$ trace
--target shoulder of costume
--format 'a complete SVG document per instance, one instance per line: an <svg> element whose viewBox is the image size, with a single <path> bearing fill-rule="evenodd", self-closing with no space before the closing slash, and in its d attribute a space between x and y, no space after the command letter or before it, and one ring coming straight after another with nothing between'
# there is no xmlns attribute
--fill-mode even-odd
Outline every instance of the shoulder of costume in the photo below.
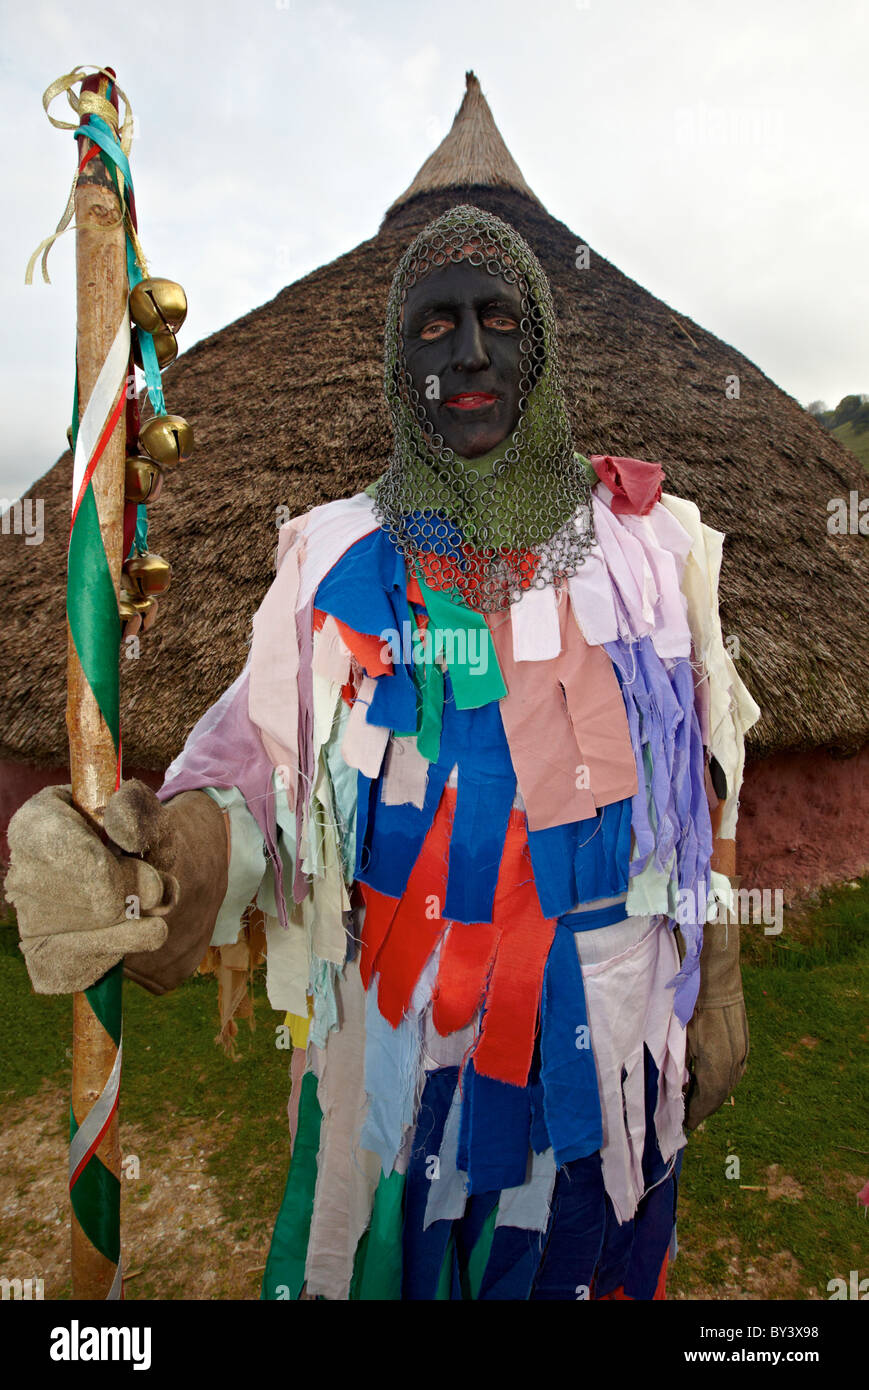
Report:
<svg viewBox="0 0 869 1390"><path fill-rule="evenodd" d="M280 527L275 563L276 571L280 570L288 554L295 551L300 571L299 607L303 607L316 591L320 582L352 545L378 528L373 499L367 492L361 492L351 497L338 499L318 506L289 520Z"/></svg>

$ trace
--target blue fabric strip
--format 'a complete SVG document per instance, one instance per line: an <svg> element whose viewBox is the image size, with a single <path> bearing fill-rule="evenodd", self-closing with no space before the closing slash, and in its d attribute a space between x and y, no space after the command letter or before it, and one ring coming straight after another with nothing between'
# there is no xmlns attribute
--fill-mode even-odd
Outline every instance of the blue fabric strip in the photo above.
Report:
<svg viewBox="0 0 869 1390"><path fill-rule="evenodd" d="M574 933L580 933L585 931L594 930L626 920L627 916L625 902L621 901L598 908L580 912L565 914L558 918L558 924L567 928Z"/></svg>
<svg viewBox="0 0 869 1390"><path fill-rule="evenodd" d="M572 911L576 905L626 893L629 879L631 816L631 799L625 799L602 808L595 816L582 821L537 831L529 831L528 840L535 881L544 916L557 918Z"/></svg>
<svg viewBox="0 0 869 1390"><path fill-rule="evenodd" d="M419 1108L405 1187L405 1216L404 1221L402 1298L408 1300L431 1300L435 1298L442 1266L454 1224L448 1220L434 1222L426 1232L423 1228L430 1183L436 1180L437 1167L430 1161L439 1154L447 1116L458 1079L458 1067L437 1068L428 1073Z"/></svg>
<svg viewBox="0 0 869 1390"><path fill-rule="evenodd" d="M474 710L458 711L452 697L452 682L445 678L444 718L438 767L458 768L456 811L450 845L449 875L444 913L449 919L465 922L491 922L495 891L516 784L498 701Z"/></svg>
<svg viewBox="0 0 869 1390"><path fill-rule="evenodd" d="M470 1194L485 1193L519 1185L525 1181L529 1157L531 1118L531 1102L528 1087L519 1087L477 1074L470 1059L465 1068L462 1078L463 1094L457 1166L468 1174L468 1190Z"/></svg>
<svg viewBox="0 0 869 1390"><path fill-rule="evenodd" d="M539 1232L504 1226L495 1229L490 1255L482 1281L479 1296L479 1300L528 1300L541 1259L543 1238Z"/></svg>
<svg viewBox="0 0 869 1390"><path fill-rule="evenodd" d="M378 529L352 544L321 581L314 598L314 607L334 616L358 633L379 636L386 642L390 633L400 633L408 615L404 558L392 545L384 531ZM366 722L406 732L415 732L417 719L417 695L410 665L396 661L392 674L378 677Z"/></svg>
<svg viewBox="0 0 869 1390"><path fill-rule="evenodd" d="M572 930L558 923L544 971L541 1012L541 1074L545 1122L558 1167L595 1153L603 1143L602 1120L595 1063L591 1044L582 974Z"/></svg>
<svg viewBox="0 0 869 1390"><path fill-rule="evenodd" d="M413 1123L413 1109L421 1046L419 1018L414 1015L404 1017L396 1029L383 1017L378 1006L377 993L378 983L376 977L369 987L366 998L366 1026L364 1068L364 1084L369 1103L360 1138L361 1147L379 1155L385 1178L391 1173L400 1147L405 1128Z"/></svg>
<svg viewBox="0 0 869 1390"><path fill-rule="evenodd" d="M426 791L421 809L405 804L396 806L384 804L380 799L381 777L373 781L360 772L358 777L356 879L391 897L399 898L403 894L427 834L431 826L447 780L449 769L444 765L431 764L429 768Z"/></svg>
<svg viewBox="0 0 869 1390"><path fill-rule="evenodd" d="M389 896L401 897L434 817L452 767L458 766L456 809L450 844L448 874L443 915L451 920L466 922L491 921L494 896L516 784L497 701L475 710L458 711L453 700L451 684L447 676L439 759L430 765L423 807L385 805L380 798L382 774L373 782L359 773L356 877ZM377 689L395 678L379 676Z"/></svg>
<svg viewBox="0 0 869 1390"><path fill-rule="evenodd" d="M591 1287L603 1244L606 1219L606 1199L599 1153L570 1163L558 1170L545 1249L531 1293L531 1300L575 1300Z"/></svg>

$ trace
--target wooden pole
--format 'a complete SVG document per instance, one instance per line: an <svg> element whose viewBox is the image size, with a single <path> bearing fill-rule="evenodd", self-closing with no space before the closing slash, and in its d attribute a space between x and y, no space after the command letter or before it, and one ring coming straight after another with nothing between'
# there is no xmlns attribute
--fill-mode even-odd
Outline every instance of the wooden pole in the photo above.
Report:
<svg viewBox="0 0 869 1390"><path fill-rule="evenodd" d="M77 335L76 354L80 421L123 315L129 311L125 235L118 195L98 150L80 170L75 197L77 292ZM73 801L79 810L101 827L103 809L116 788L118 752L78 658L68 622L67 701L66 711ZM103 1095L117 1057L117 1044L93 1008L88 992L73 996L72 1110L78 1127ZM125 412L123 408L91 479L101 532L116 593L119 587L123 550L125 450ZM119 1267L98 1246L72 1210L71 1253L73 1298L102 1299L121 1296ZM120 1151L116 1106L90 1162L101 1164L106 1173L97 1173L103 1223L119 1231ZM81 90L106 95L110 80L98 75L83 80ZM76 158L82 162L94 144L81 136L76 142ZM117 979L107 987L117 991L116 1012L120 1017L120 966Z"/></svg>

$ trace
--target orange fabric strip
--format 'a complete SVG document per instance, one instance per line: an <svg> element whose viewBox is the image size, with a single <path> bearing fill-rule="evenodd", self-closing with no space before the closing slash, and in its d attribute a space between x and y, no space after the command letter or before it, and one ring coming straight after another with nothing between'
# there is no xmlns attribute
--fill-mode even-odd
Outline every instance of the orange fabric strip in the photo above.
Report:
<svg viewBox="0 0 869 1390"><path fill-rule="evenodd" d="M435 983L433 1021L442 1037L468 1024L485 994L486 1002L474 1063L478 1073L518 1086L526 1085L534 1049L544 969L555 928L554 920L544 918L533 879L524 814L514 809L509 820L494 901L492 923L451 923ZM448 925L441 914L446 891L449 845L457 794L455 789L446 788L401 900L389 898L366 885L361 885L366 907L359 967L366 989L375 971L379 973L378 1000L381 1013L396 1028L406 1014L417 980Z"/></svg>
<svg viewBox="0 0 869 1390"><path fill-rule="evenodd" d="M422 971L447 926L442 911L446 890L449 843L455 804L455 791L446 789L392 921L390 929L376 958L376 968L379 973L378 1002L381 1014L396 1028L406 1013L415 987Z"/></svg>
<svg viewBox="0 0 869 1390"><path fill-rule="evenodd" d="M433 998L432 1020L436 1031L443 1037L466 1026L473 1017L482 1000L494 958L500 934L494 924L452 922L443 948Z"/></svg>
<svg viewBox="0 0 869 1390"><path fill-rule="evenodd" d="M389 931L400 900L385 895L361 882L359 885L366 908L361 935L360 960L360 973L365 989L368 989L380 949Z"/></svg>
<svg viewBox="0 0 869 1390"><path fill-rule="evenodd" d="M533 878L523 813L514 810L510 818L492 915L500 935L481 1027L481 1038L473 1057L476 1072L518 1086L526 1086L532 1059L545 964L555 931L555 920L544 918Z"/></svg>
<svg viewBox="0 0 869 1390"><path fill-rule="evenodd" d="M358 633L340 620L335 619L341 637L359 664L369 676L375 677L379 675L392 673L392 663L383 660L382 653L385 639L376 635Z"/></svg>

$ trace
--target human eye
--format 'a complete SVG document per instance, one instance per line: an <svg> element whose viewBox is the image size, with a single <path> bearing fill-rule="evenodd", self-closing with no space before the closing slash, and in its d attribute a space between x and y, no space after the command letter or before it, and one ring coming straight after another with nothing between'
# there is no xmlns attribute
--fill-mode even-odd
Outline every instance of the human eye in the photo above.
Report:
<svg viewBox="0 0 869 1390"><path fill-rule="evenodd" d="M492 310L486 312L483 318L484 327L495 329L496 331L507 332L512 331L518 328L518 321L512 316L505 311Z"/></svg>
<svg viewBox="0 0 869 1390"><path fill-rule="evenodd" d="M419 333L420 338L425 341L435 341L451 330L454 326L452 318L446 315L439 315L425 321L421 327Z"/></svg>

